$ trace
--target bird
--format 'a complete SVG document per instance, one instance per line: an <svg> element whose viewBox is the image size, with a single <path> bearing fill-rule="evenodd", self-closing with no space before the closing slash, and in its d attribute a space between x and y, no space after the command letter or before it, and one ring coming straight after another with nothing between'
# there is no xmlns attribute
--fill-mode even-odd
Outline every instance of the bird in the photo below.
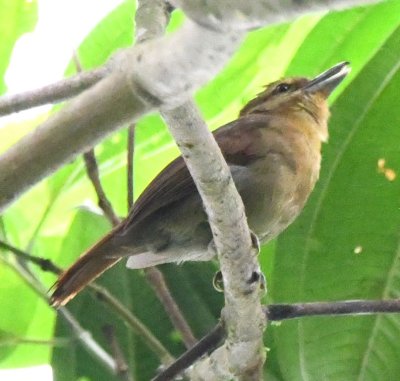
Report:
<svg viewBox="0 0 400 381"><path fill-rule="evenodd" d="M328 121L330 114L327 100L332 91L338 86L350 71L349 62L341 62L312 79L301 77L284 78L266 86L264 90L244 106L237 119L215 130L214 136L228 165L234 182L243 201L249 227L262 244L274 238L290 225L301 212L319 177L321 161L321 147L328 139ZM181 155L164 168L141 194L124 220L83 254L72 266L62 273L54 286L50 302L53 307L63 306L88 284L121 259L127 257L127 268L138 269L174 262L211 260L216 254L210 227L199 193Z"/></svg>

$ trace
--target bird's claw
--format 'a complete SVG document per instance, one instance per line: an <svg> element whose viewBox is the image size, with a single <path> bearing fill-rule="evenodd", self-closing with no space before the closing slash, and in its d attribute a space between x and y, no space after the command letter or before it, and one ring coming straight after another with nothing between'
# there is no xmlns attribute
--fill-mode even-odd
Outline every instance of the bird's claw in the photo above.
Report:
<svg viewBox="0 0 400 381"><path fill-rule="evenodd" d="M266 292L267 286L266 278L265 278L264 274L260 271L253 271L250 277L247 282L250 286L251 285L257 282L259 283L259 289L264 292Z"/></svg>
<svg viewBox="0 0 400 381"><path fill-rule="evenodd" d="M221 271L217 271L214 275L213 279L213 283L214 289L218 292L224 292L224 286L222 273Z"/></svg>
<svg viewBox="0 0 400 381"><path fill-rule="evenodd" d="M252 290L254 290L254 284L257 283L259 284L259 290L265 293L267 289L267 284L266 279L264 275L261 271L253 271L250 276L250 277L247 281L247 282ZM214 289L218 292L224 292L224 289L223 276L221 271L217 271L214 276L213 279L213 285ZM249 293L253 292L249 288Z"/></svg>

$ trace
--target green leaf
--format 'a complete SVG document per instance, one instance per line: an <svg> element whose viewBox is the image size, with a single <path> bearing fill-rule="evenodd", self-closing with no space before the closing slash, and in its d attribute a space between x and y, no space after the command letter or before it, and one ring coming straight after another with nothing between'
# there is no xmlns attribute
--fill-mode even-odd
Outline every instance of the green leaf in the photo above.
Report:
<svg viewBox="0 0 400 381"><path fill-rule="evenodd" d="M172 294L193 329L195 336L200 338L210 331L217 322L220 316L221 310L223 306L223 294L216 292L213 286L213 277L218 268L217 264L214 262L203 263L205 262L195 263L188 262L178 266L174 264L163 266L163 272Z"/></svg>
<svg viewBox="0 0 400 381"><path fill-rule="evenodd" d="M36 338L42 340L48 340L52 338L52 332L51 328L53 316L53 313L43 300L39 298L35 292L31 290L11 268L7 266L2 260L0 263L0 303L1 307L0 312L0 331L16 337L27 337ZM0 346L0 368L7 368L28 366L41 364L48 361L52 348L49 346L39 345L31 343L22 343L16 342L15 345ZM13 261L12 254L0 253L2 257L7 256Z"/></svg>
<svg viewBox="0 0 400 381"><path fill-rule="evenodd" d="M338 98L333 108L330 126L330 143L324 148L321 178L303 214L293 226L279 238L273 272L271 294L275 302L289 302L352 299L380 299L397 298L400 293L399 243L400 209L400 183L397 175L400 169L399 141L400 137L400 115L398 111L398 91L400 84L400 25L385 37L380 48ZM400 349L398 342L400 331L400 319L394 315L378 315L369 317L306 318L283 323L278 327L270 327L274 332L278 349L280 366L286 380L385 380L395 379L400 371L398 360ZM381 13L380 20L386 22L385 13ZM399 6L391 2L394 8Z"/></svg>
<svg viewBox="0 0 400 381"><path fill-rule="evenodd" d="M117 49L126 47L131 45L133 41L134 30L135 0L125 0L111 12L102 20L98 24L87 36L78 48L78 54L80 62L84 70L88 70L99 66L105 63L112 53ZM67 70L67 74L72 74L76 73L75 65L71 62Z"/></svg>
<svg viewBox="0 0 400 381"><path fill-rule="evenodd" d="M249 99L262 90L265 85L279 77L284 73L285 68L290 62L298 47L308 35L320 18L318 15L304 17L290 24L271 26L250 33L225 69L220 72L213 80L198 92L196 98L205 116L210 122L212 127L217 127L231 120L237 116L239 107L243 106Z"/></svg>
<svg viewBox="0 0 400 381"><path fill-rule="evenodd" d="M321 72L341 61L350 61L352 70L345 83L349 83L359 72L368 61L375 55L377 51L399 25L398 15L400 11L400 1L386 1L373 6L356 8L341 12L334 12L329 14L321 20L305 39L286 71L286 75L300 75L310 76ZM334 94L338 95L345 86L341 86Z"/></svg>

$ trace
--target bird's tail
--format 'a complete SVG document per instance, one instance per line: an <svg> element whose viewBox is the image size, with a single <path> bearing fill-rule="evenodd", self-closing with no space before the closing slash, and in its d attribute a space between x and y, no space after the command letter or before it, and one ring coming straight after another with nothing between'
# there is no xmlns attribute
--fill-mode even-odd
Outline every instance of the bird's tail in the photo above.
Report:
<svg viewBox="0 0 400 381"><path fill-rule="evenodd" d="M100 275L110 267L117 263L122 257L115 254L117 247L112 241L115 232L121 228L118 226L83 254L71 267L61 274L59 278L53 287L54 291L50 299L50 304L55 307L63 306L88 284Z"/></svg>

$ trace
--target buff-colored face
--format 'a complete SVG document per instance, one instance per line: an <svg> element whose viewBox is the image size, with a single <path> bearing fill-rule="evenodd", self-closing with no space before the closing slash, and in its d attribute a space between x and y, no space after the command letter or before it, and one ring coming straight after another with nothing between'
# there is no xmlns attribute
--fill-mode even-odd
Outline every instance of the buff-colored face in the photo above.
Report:
<svg viewBox="0 0 400 381"><path fill-rule="evenodd" d="M240 116L251 114L263 113L285 115L309 122L313 125L321 141L326 141L328 137L327 123L330 115L327 100L331 92L337 87L350 71L350 67L348 62L342 62L327 70L311 80L301 77L297 77L287 78L267 85L266 89L244 107L241 111Z"/></svg>
<svg viewBox="0 0 400 381"><path fill-rule="evenodd" d="M299 77L292 77L269 84L264 91L242 109L240 115L244 115L262 113L285 115L297 114L298 117L303 118L315 124L321 141L326 141L328 137L327 128L327 123L329 116L329 111L327 101L329 93L323 89L319 89L316 91L307 91L307 85L311 82L308 79Z"/></svg>

